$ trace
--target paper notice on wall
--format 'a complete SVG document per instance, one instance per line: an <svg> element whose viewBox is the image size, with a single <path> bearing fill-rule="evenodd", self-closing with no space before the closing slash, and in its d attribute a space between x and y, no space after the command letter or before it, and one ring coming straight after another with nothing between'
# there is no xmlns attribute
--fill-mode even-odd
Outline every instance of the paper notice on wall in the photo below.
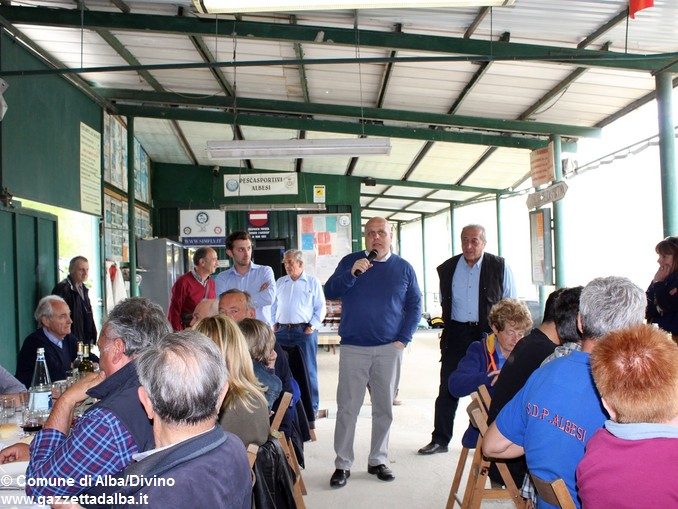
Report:
<svg viewBox="0 0 678 509"><path fill-rule="evenodd" d="M98 216L102 214L101 199L101 134L84 123L80 122L80 196L81 202L80 207L83 212L93 214Z"/></svg>

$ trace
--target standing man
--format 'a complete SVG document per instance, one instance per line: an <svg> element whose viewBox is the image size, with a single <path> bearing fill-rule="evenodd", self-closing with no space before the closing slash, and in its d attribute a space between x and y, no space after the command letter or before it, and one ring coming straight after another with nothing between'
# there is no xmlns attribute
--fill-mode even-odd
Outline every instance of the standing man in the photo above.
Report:
<svg viewBox="0 0 678 509"><path fill-rule="evenodd" d="M421 295L414 270L408 262L391 252L392 234L390 226L384 218L374 217L367 222L364 229L366 250L347 255L339 263L337 268L324 287L327 299L342 299L342 317L339 329L341 340L337 404L338 408L334 439L336 469L330 480L330 485L338 489L346 484L354 458L353 445L357 418L364 398L367 385L371 387L372 415L371 445L368 460L368 472L383 481L391 481L396 478L387 466L389 433L392 420L392 402L395 389L397 365L402 361L402 351L411 340L420 318L421 308ZM377 252L372 263L367 258L370 251Z"/></svg>
<svg viewBox="0 0 678 509"><path fill-rule="evenodd" d="M304 359L310 385L311 399L313 415L317 414L319 403L319 398L317 374L317 330L321 325L326 313L325 300L321 284L315 277L304 272L304 263L302 251L296 250L288 250L284 255L283 262L287 275L279 279L276 283L276 299L272 308L272 314L275 321L274 329L277 343L284 347L298 346Z"/></svg>
<svg viewBox="0 0 678 509"><path fill-rule="evenodd" d="M95 343L97 339L97 330L94 321L92 308L88 293L88 289L84 284L88 277L89 266L88 261L84 256L77 256L72 258L69 264L69 275L55 286L51 293L64 299L70 310L72 322L72 333L76 336L78 340L91 345Z"/></svg>
<svg viewBox="0 0 678 509"><path fill-rule="evenodd" d="M226 242L227 253L233 260L233 267L217 275L216 280L216 289L219 296L227 290L235 288L249 293L256 309L256 318L272 325L271 307L275 299L276 288L273 270L269 266L257 265L252 260L252 243L250 234L245 231L235 231L228 236Z"/></svg>
<svg viewBox="0 0 678 509"><path fill-rule="evenodd" d="M453 433L453 423L459 399L454 397L448 391L448 379L472 342L480 339L484 333L491 333L488 321L488 314L491 307L503 298L516 298L517 293L513 280L512 272L503 258L484 252L486 241L486 230L482 225L472 224L464 227L461 233L462 254L454 256L443 263L437 269L439 275L442 312L444 324L440 342L441 354L441 364L439 393L435 402L434 429L430 443L418 450L419 454L426 455L446 452Z"/></svg>
<svg viewBox="0 0 678 509"><path fill-rule="evenodd" d="M172 288L168 316L170 323L175 331L180 331L190 326L194 310L198 303L205 299L216 299L215 282L209 277L215 272L218 260L216 251L208 247L199 247L193 255L194 266L193 270L179 277Z"/></svg>

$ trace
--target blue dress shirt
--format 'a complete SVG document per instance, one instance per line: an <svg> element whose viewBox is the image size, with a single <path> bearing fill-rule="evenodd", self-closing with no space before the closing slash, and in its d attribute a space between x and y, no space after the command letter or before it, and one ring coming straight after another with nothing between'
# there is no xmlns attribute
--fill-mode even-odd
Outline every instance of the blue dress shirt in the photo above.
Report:
<svg viewBox="0 0 678 509"><path fill-rule="evenodd" d="M249 293L256 309L256 318L272 325L271 306L275 300L276 290L275 280L273 271L271 267L257 264L251 262L250 268L244 275L240 275L234 267L220 273L216 276L215 281L217 298L225 291L235 288ZM268 287L262 291L260 289L264 283L268 283Z"/></svg>
<svg viewBox="0 0 678 509"><path fill-rule="evenodd" d="M478 322L479 282L481 267L484 255L474 264L471 268L462 256L458 262L452 280L452 307L451 316L453 320L461 322ZM505 262L503 281L503 298L516 298L517 292L510 267Z"/></svg>
<svg viewBox="0 0 678 509"><path fill-rule="evenodd" d="M276 299L272 307L272 314L275 323L286 324L309 323L317 330L321 325L326 313L326 303L321 283L313 276L302 272L301 276L295 281L289 276L284 276L276 281Z"/></svg>

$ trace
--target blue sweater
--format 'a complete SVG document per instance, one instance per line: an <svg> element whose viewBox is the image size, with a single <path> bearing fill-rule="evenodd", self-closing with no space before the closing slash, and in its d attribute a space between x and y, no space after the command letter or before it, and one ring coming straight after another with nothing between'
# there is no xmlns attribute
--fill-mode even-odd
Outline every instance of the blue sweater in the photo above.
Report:
<svg viewBox="0 0 678 509"><path fill-rule="evenodd" d="M367 257L363 250L346 256L340 261L334 273L328 280L324 287L326 298L331 299L342 299L342 313L339 331L341 344L359 346L377 346L399 341L405 344L409 343L420 319L421 309L421 295L414 270L408 262L392 253L386 262L374 261L372 267L359 277L352 276L351 269L356 260Z"/></svg>

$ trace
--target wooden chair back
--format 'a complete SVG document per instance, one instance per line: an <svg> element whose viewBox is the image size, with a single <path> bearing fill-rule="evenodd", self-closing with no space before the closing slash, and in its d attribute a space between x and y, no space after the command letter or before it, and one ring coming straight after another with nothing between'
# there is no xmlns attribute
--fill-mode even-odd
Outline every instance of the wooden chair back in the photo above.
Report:
<svg viewBox="0 0 678 509"><path fill-rule="evenodd" d="M281 398L278 408L272 420L270 430L270 435L279 441L288 463L295 474L295 478L293 486L293 495L297 509L305 509L303 497L306 493L306 489L301 475L301 471L295 451L291 442L279 428L284 416L288 409L292 400L292 394L286 391Z"/></svg>
<svg viewBox="0 0 678 509"><path fill-rule="evenodd" d="M455 503L459 504L462 509L479 509L482 501L487 500L506 499L511 500L518 509L526 509L526 502L522 497L505 463L500 460L496 460L484 457L482 453L482 440L488 428L488 416L487 412L490 402L490 394L483 385L484 392L476 391L471 396L472 400L467 409L470 421L480 431L468 476L468 480L461 501L458 492L463 469L469 450L466 448L462 449L462 455L459 460L448 499L446 509L452 509ZM491 464L496 464L506 488L485 488Z"/></svg>
<svg viewBox="0 0 678 509"><path fill-rule="evenodd" d="M556 479L553 481L546 481L530 473L530 476L540 498L550 504L562 509L575 509L576 506L573 500L565 482L560 478Z"/></svg>

